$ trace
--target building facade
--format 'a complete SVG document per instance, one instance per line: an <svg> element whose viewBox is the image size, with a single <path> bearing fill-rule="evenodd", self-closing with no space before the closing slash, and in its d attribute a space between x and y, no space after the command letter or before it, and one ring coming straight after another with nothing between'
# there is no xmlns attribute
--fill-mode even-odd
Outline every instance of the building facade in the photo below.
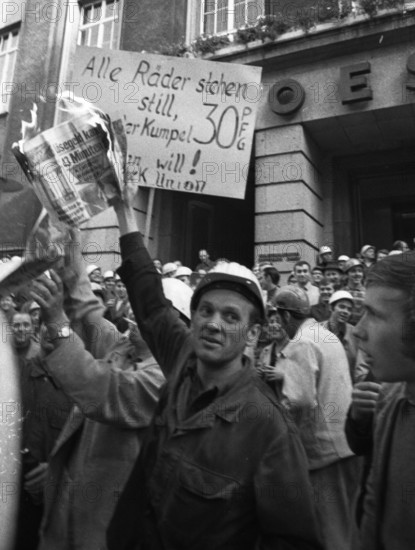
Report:
<svg viewBox="0 0 415 550"><path fill-rule="evenodd" d="M262 86L252 93L252 101L260 102L245 200L205 197L170 191L155 192L149 245L151 253L166 262L177 259L194 268L199 248L207 248L213 258L226 257L251 265L257 261L271 261L282 273L289 274L294 261L301 257L314 265L319 246L330 245L336 254L355 255L364 243L388 249L396 239L407 240L411 247L415 236L415 192L412 182L415 139L415 14L409 5L390 6L371 17L358 11L332 17L326 16L338 3L280 2L277 11L272 2L244 0L162 1L105 0L96 2L21 2L21 9L13 13L17 2L3 2L9 9L2 16L0 42L9 66L2 73L3 109L0 113L0 150L2 154L2 175L5 181L21 181L21 174L9 152L11 143L19 138L22 117L27 120L35 95L42 96L40 118L43 129L60 122L53 91L71 81L75 44L109 47L135 51L158 51L185 38L189 43L202 32L233 37L239 27L252 27L265 12L292 24L276 38L232 44L205 56L216 61L262 66ZM111 209L93 219L84 229L85 255L105 269L114 267L118 260L118 230ZM148 190L140 192L136 207L140 225L144 228L148 207ZM235 177L232 159L223 159L223 177ZM312 27L306 23L310 9L324 13ZM0 207L18 195L4 190L0 196ZM22 237L16 230L13 245L18 250Z"/></svg>

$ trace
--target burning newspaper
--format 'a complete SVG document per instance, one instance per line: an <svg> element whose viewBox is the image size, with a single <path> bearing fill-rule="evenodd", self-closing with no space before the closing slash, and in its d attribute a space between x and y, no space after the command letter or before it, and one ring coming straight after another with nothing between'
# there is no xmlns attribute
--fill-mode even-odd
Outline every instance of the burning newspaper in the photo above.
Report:
<svg viewBox="0 0 415 550"><path fill-rule="evenodd" d="M126 156L126 138L121 120L113 121L103 112L80 99L63 96L64 110L70 114L72 118L48 130L40 132L37 127L37 106L33 107L31 123L22 122L22 139L13 145L12 150L38 197L54 221L70 226L77 226L109 207L107 202L121 196Z"/></svg>

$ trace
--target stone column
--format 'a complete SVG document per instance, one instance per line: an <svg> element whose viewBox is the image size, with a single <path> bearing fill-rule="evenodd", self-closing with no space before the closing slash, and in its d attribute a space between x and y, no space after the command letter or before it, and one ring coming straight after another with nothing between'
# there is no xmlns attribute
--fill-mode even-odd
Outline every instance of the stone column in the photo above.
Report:
<svg viewBox="0 0 415 550"><path fill-rule="evenodd" d="M295 261L301 258L314 265L319 246L323 245L323 229L324 224L322 184L319 169L321 158L317 147L301 124L296 124L261 130L256 133L256 213L255 236L255 261L270 261L276 263L281 273L289 274Z"/></svg>

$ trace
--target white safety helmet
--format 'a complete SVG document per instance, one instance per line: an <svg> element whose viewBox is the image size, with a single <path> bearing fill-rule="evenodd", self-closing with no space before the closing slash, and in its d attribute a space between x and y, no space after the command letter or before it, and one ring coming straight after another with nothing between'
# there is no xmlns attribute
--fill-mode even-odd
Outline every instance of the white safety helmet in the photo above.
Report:
<svg viewBox="0 0 415 550"><path fill-rule="evenodd" d="M333 293L329 300L329 304L332 305L337 302L341 300L348 300L352 302L353 305L354 303L354 299L352 295L348 292L344 290L340 290Z"/></svg>
<svg viewBox="0 0 415 550"><path fill-rule="evenodd" d="M162 268L162 273L164 276L171 275L169 276L174 276L174 275L177 270L177 265L173 262L169 262L165 264L164 264Z"/></svg>
<svg viewBox="0 0 415 550"><path fill-rule="evenodd" d="M322 246L321 248L320 246L319 252L320 254L324 254L331 253L332 251L332 249L328 246Z"/></svg>
<svg viewBox="0 0 415 550"><path fill-rule="evenodd" d="M104 280L112 278L114 278L114 272L110 270L104 273L103 278Z"/></svg>
<svg viewBox="0 0 415 550"><path fill-rule="evenodd" d="M241 294L258 308L262 319L265 319L265 306L260 285L257 278L252 271L246 267L235 262L218 262L201 280L195 290L192 298L191 309L196 310L199 301L202 294L207 291L213 289L227 289Z"/></svg>
<svg viewBox="0 0 415 550"><path fill-rule="evenodd" d="M187 276L189 277L192 275L192 271L190 268L183 266L179 266L181 267L178 267L176 272L174 275L175 279L176 278L183 276Z"/></svg>
<svg viewBox="0 0 415 550"><path fill-rule="evenodd" d="M91 264L86 267L86 272L89 277L93 271L94 272L96 270L100 270L100 267L96 265L92 264Z"/></svg>
<svg viewBox="0 0 415 550"><path fill-rule="evenodd" d="M164 294L167 299L170 300L174 308L182 314L189 320L191 319L190 306L193 293L191 288L180 280L173 278L163 278L162 283Z"/></svg>

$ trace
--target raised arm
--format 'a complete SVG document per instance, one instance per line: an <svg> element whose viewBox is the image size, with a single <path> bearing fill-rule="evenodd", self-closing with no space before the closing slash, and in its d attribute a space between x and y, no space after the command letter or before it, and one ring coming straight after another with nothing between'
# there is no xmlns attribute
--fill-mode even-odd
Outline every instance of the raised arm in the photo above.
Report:
<svg viewBox="0 0 415 550"><path fill-rule="evenodd" d="M119 202L114 207L119 221L121 236L120 242L122 259L122 265L118 271L126 287L133 312L143 337L166 376L170 375L170 369L178 355L188 343L190 336L190 332L164 295L160 277L144 244L136 223L133 208L127 204Z"/></svg>
<svg viewBox="0 0 415 550"><path fill-rule="evenodd" d="M45 367L47 371L68 396L72 398L86 416L96 421L131 428L142 428L148 426L153 415L159 396L159 390L164 381L161 371L155 363L144 368L132 369L128 368L126 353L121 368L114 367L111 350L103 360L96 359L86 350L82 340L73 332L69 330L69 321L63 308L63 288L61 280L55 272L51 270L51 280L43 276L33 283L32 297L42 306L42 312L54 349L45 359Z"/></svg>

